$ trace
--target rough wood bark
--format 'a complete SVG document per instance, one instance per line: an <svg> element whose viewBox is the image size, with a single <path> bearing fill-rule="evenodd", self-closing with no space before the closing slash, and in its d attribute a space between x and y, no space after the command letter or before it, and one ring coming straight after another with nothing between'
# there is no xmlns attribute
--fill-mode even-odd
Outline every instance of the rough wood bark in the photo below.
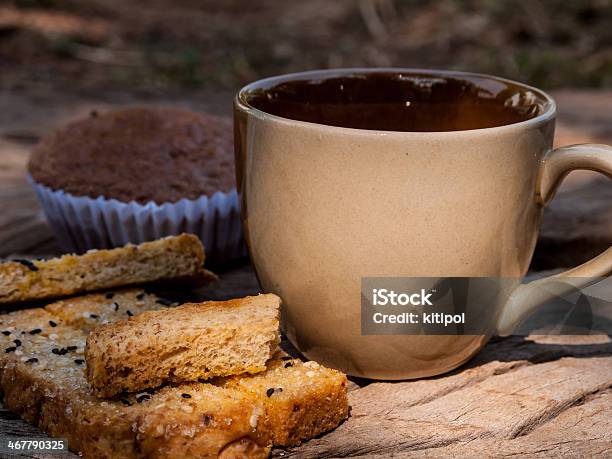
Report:
<svg viewBox="0 0 612 459"><path fill-rule="evenodd" d="M612 450L612 345L608 337L534 337L526 339L514 337L491 343L473 362L449 375L424 380L392 383L372 383L349 394L352 407L351 418L333 432L290 451L275 450L275 456L303 458L419 456L464 457L503 456L524 453L531 455L549 455L564 454L594 456Z"/></svg>

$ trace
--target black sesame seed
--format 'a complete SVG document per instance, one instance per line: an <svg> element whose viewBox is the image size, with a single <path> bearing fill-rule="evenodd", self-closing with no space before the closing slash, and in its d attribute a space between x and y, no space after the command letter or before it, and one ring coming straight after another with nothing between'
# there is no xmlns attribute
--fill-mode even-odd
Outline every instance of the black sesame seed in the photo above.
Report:
<svg viewBox="0 0 612 459"><path fill-rule="evenodd" d="M57 325L57 323L51 320L50 319L49 324L52 327L56 327Z"/></svg>
<svg viewBox="0 0 612 459"><path fill-rule="evenodd" d="M51 352L56 355L60 355L60 350L57 348L53 348Z"/></svg>
<svg viewBox="0 0 612 459"><path fill-rule="evenodd" d="M273 388L269 388L268 390L267 388L266 395L267 397L271 397L274 393L275 389Z"/></svg>
<svg viewBox="0 0 612 459"><path fill-rule="evenodd" d="M42 329L38 328L32 330L28 333L32 335L38 334L42 332Z"/></svg>
<svg viewBox="0 0 612 459"><path fill-rule="evenodd" d="M143 299L145 295L144 293L141 293L137 295L136 298L137 300L141 300Z"/></svg>
<svg viewBox="0 0 612 459"><path fill-rule="evenodd" d="M6 330L1 332L3 333L2 334L6 336L8 336L12 333L10 331Z"/></svg>
<svg viewBox="0 0 612 459"><path fill-rule="evenodd" d="M111 299L113 298L115 294L111 292L110 293L106 293L105 296L106 299Z"/></svg>
<svg viewBox="0 0 612 459"><path fill-rule="evenodd" d="M202 424L205 426L207 426L211 424L213 420L213 418L212 416L208 414L204 414L202 417Z"/></svg>
<svg viewBox="0 0 612 459"><path fill-rule="evenodd" d="M143 394L136 397L136 399L137 403L141 403L146 400L148 400L152 397L151 396L147 394Z"/></svg>
<svg viewBox="0 0 612 459"><path fill-rule="evenodd" d="M22 344L21 340L17 339L16 339L12 342L14 342L16 347L18 347L22 345Z"/></svg>
<svg viewBox="0 0 612 459"><path fill-rule="evenodd" d="M118 311L119 307L119 304L116 302L113 303L114 309L114 311Z"/></svg>
<svg viewBox="0 0 612 459"><path fill-rule="evenodd" d="M285 361L288 360L292 360L293 358L289 356L285 356L281 357L281 360Z"/></svg>
<svg viewBox="0 0 612 459"><path fill-rule="evenodd" d="M96 314L90 314L89 317L93 319L96 319L100 317Z"/></svg>
<svg viewBox="0 0 612 459"><path fill-rule="evenodd" d="M68 353L68 350L65 348L61 348L59 351L59 355L64 355Z"/></svg>
<svg viewBox="0 0 612 459"><path fill-rule="evenodd" d="M32 261L24 259L15 259L11 261L17 262L27 267L29 270L34 271L38 271L38 269L34 264Z"/></svg>
<svg viewBox="0 0 612 459"><path fill-rule="evenodd" d="M185 399L190 399L191 397L191 395L186 393L182 393L184 394L181 394L181 397Z"/></svg>
<svg viewBox="0 0 612 459"><path fill-rule="evenodd" d="M122 401L120 402L127 406L131 406L133 404L130 401L124 398L123 398L119 400Z"/></svg>
<svg viewBox="0 0 612 459"><path fill-rule="evenodd" d="M145 389L145 392L151 395L155 394L155 389L148 388L150 389Z"/></svg>
<svg viewBox="0 0 612 459"><path fill-rule="evenodd" d="M286 364L285 362L284 368L288 368L293 366L294 365L293 362L287 362Z"/></svg>
<svg viewBox="0 0 612 459"><path fill-rule="evenodd" d="M277 393L278 392L282 392L284 390L281 388L276 388Z"/></svg>
<svg viewBox="0 0 612 459"><path fill-rule="evenodd" d="M11 347L9 347L5 349L5 353L10 353L16 351L17 348L13 346Z"/></svg>
<svg viewBox="0 0 612 459"><path fill-rule="evenodd" d="M127 310L126 313L129 317L132 317L134 314L129 310Z"/></svg>
<svg viewBox="0 0 612 459"><path fill-rule="evenodd" d="M68 346L67 345L66 350L70 352L77 350L77 346L73 345L72 346Z"/></svg>
<svg viewBox="0 0 612 459"><path fill-rule="evenodd" d="M29 359L25 362L28 363L36 363L38 362L38 358L34 357Z"/></svg>
<svg viewBox="0 0 612 459"><path fill-rule="evenodd" d="M161 298L156 301L157 305L158 304L166 306L169 306L173 304L173 302L167 299L165 299Z"/></svg>
<svg viewBox="0 0 612 459"><path fill-rule="evenodd" d="M85 360L81 359L75 359L74 361L77 365L81 365L85 363Z"/></svg>

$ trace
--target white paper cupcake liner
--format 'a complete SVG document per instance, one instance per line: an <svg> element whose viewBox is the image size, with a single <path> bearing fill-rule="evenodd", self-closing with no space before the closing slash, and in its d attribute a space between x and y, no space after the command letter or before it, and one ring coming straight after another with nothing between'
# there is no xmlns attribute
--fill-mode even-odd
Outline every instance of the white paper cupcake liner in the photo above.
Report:
<svg viewBox="0 0 612 459"><path fill-rule="evenodd" d="M246 256L247 252L242 233L238 195L235 188L227 194L219 191L210 196L203 196L195 200L182 199L174 203L165 203L160 205L152 201L142 204L132 201L128 203L102 197L95 198L74 196L61 190L54 190L27 177L35 191L55 235L62 249L68 252L82 253L90 249L103 249L116 247L131 243L135 244L181 233L191 233L197 235L202 241L205 247L207 264L222 264L238 258Z"/></svg>

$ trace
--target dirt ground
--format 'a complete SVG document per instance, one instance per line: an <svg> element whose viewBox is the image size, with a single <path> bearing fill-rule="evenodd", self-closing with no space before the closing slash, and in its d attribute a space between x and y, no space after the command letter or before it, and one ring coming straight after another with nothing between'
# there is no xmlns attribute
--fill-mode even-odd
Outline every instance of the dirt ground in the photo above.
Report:
<svg viewBox="0 0 612 459"><path fill-rule="evenodd" d="M152 0L145 2L127 2L122 0L6 0L0 3L0 87L7 90L68 88L90 92L127 89L131 91L162 92L212 88L235 89L246 82L268 75L321 67L388 66L458 69L493 73L531 83L546 89L562 87L612 87L612 0L529 0L507 1L479 0L351 0L288 2L280 0Z"/></svg>

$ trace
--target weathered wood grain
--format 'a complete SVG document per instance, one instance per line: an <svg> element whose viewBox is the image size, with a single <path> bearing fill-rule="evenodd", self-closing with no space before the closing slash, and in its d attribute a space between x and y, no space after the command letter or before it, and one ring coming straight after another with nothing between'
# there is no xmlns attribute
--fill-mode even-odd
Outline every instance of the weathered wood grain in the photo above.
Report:
<svg viewBox="0 0 612 459"><path fill-rule="evenodd" d="M612 392L606 391L588 397L580 404L572 406L545 424L525 435L509 441L501 439L489 438L464 441L459 441L443 447L412 451L402 451L392 456L400 458L426 457L453 458L460 457L467 458L471 457L478 458L485 456L494 458L516 456L532 458L543 457L609 457L612 453L612 427L611 420ZM376 454L369 457L389 457L384 454L380 455Z"/></svg>
<svg viewBox="0 0 612 459"><path fill-rule="evenodd" d="M549 344L550 337L533 337L529 339L514 337L493 342L468 366L448 375L416 381L389 383L373 383L350 393L352 410L350 419L333 432L289 451L275 450L275 456L307 458L339 457L442 456L478 457L523 453L536 454L538 450L592 454L610 450L612 443L610 392L612 385L612 345L608 337L563 337L563 344ZM587 421L578 417L587 413L596 413L601 422ZM571 422L584 428L591 426L590 430L572 429ZM563 438L564 445L554 444L555 438ZM557 429L563 427L564 437L557 436Z"/></svg>

